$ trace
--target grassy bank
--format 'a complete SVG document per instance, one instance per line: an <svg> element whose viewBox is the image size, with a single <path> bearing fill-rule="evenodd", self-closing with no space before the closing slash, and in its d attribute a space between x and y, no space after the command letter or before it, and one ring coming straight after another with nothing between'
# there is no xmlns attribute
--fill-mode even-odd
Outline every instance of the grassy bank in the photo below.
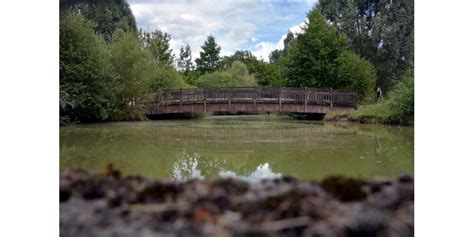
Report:
<svg viewBox="0 0 474 237"><path fill-rule="evenodd" d="M385 100L384 98L381 103L377 104L362 105L356 110L352 112L342 113L330 113L326 115L325 120L344 120L355 121L363 123L382 123L393 124L414 125L414 79L413 74L411 71L396 87L388 96Z"/></svg>
<svg viewBox="0 0 474 237"><path fill-rule="evenodd" d="M389 124L414 125L414 119L413 115L409 116L402 114L394 113L386 103L380 104L365 105L361 106L356 110L352 112L338 113L329 113L325 116L325 120L330 121L340 121L345 120L354 122L367 123L380 123Z"/></svg>

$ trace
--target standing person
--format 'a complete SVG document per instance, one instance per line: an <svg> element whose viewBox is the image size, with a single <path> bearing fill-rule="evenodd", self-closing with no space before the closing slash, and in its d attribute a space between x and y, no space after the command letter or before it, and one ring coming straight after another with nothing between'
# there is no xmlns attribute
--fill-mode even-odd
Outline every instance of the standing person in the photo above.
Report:
<svg viewBox="0 0 474 237"><path fill-rule="evenodd" d="M377 103L380 103L382 96L382 91L380 87L380 85L377 89L376 93Z"/></svg>

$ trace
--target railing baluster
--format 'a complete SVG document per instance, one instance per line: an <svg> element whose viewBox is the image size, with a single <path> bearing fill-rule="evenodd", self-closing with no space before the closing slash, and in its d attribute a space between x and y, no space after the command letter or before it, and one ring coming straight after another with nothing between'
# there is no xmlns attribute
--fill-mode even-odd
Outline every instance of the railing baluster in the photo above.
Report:
<svg viewBox="0 0 474 237"><path fill-rule="evenodd" d="M148 113L160 113L161 107L169 105L175 105L179 104L179 111L183 112L185 105L196 103L203 103L205 112L209 111L206 105L210 102L227 104L227 109L230 110L232 103L253 103L253 110L257 111L257 102L263 103L278 103L278 111L284 111L284 104L304 104L304 112L311 111L309 106L320 105L329 106L332 111L336 107L350 107L355 108L357 103L357 94L353 92L349 91L329 89L303 88L281 88L259 87L251 88L220 88L198 89L186 89L164 90L158 90L156 95L153 101L154 105L150 104L147 108Z"/></svg>

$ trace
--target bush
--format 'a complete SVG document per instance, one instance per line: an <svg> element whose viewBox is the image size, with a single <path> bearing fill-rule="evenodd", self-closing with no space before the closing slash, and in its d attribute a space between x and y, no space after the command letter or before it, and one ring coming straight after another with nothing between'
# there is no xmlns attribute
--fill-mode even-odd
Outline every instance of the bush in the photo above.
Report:
<svg viewBox="0 0 474 237"><path fill-rule="evenodd" d="M359 101L364 99L373 94L373 90L375 87L376 76L374 67L371 63L352 52L347 51L342 53L336 61L338 62L337 74L336 76L338 81L339 87L357 92Z"/></svg>
<svg viewBox="0 0 474 237"><path fill-rule="evenodd" d="M188 87L180 73L170 66L153 58L148 48L142 45L135 31L127 32L119 28L113 35L112 41L108 43L94 32L95 23L86 19L80 11L76 12L68 10L62 10L60 16L60 124L80 122L94 122L112 120L140 120L145 118L145 106L158 88L179 88Z"/></svg>
<svg viewBox="0 0 474 237"><path fill-rule="evenodd" d="M347 48L347 37L343 34L338 34L335 27L327 22L327 21L321 14L318 8L314 8L308 14L308 23L306 24L302 33L298 34L296 38L289 43L288 52L287 56L279 56L288 80L288 86L295 87L310 87L352 90L358 93L358 99L361 100L367 97L375 87L376 73L372 64L354 53L350 52Z"/></svg>
<svg viewBox="0 0 474 237"><path fill-rule="evenodd" d="M94 23L86 19L77 13L67 11L60 14L60 119L61 123L74 122L93 122L109 119L114 108L114 97L111 85L109 55L105 41L94 33Z"/></svg>
<svg viewBox="0 0 474 237"><path fill-rule="evenodd" d="M253 75L249 75L247 68L243 63L237 61L232 64L230 69L223 71L214 72L205 74L199 77L197 81L197 86L203 88L233 87L249 87L256 86L257 84Z"/></svg>
<svg viewBox="0 0 474 237"><path fill-rule="evenodd" d="M151 76L149 70L153 68L153 62L150 55L146 51L142 50L140 43L136 34L119 30L114 35L111 43L109 46L111 53L111 62L113 70L113 75L115 83L115 89L118 100L118 113L115 119L124 120L136 120L144 118L144 108L143 104L149 91Z"/></svg>
<svg viewBox="0 0 474 237"><path fill-rule="evenodd" d="M397 84L392 92L388 95L388 99L383 100L381 104L377 104L362 106L357 110L351 113L331 114L326 119L333 119L342 117L346 117L349 119L364 122L377 122L401 124L410 124L414 122L414 79L413 72L411 69L402 81Z"/></svg>
<svg viewBox="0 0 474 237"><path fill-rule="evenodd" d="M413 69L410 69L407 74L403 80L397 84L393 92L389 94L391 96L386 103L392 113L393 118L401 118L410 120L414 120L414 78Z"/></svg>
<svg viewBox="0 0 474 237"><path fill-rule="evenodd" d="M263 86L267 86L280 87L285 85L286 83L286 79L282 70L274 63L261 63L257 68L256 75L257 81L259 85Z"/></svg>
<svg viewBox="0 0 474 237"><path fill-rule="evenodd" d="M159 89L169 89L184 88L189 87L184 80L182 75L178 71L171 67L167 65L160 63L156 62L152 69L151 76L151 88L153 93Z"/></svg>

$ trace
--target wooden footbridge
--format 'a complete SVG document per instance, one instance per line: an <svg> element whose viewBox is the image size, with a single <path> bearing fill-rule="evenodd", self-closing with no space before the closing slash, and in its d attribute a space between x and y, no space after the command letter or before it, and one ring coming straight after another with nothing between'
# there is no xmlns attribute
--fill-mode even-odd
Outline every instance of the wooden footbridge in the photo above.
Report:
<svg viewBox="0 0 474 237"><path fill-rule="evenodd" d="M172 114L202 112L278 112L301 113L315 113L324 114L330 111L351 111L355 108L357 100L356 93L349 91L327 89L307 88L285 88L256 87L252 88L226 88L204 89L183 89L160 91L156 94L153 102L147 106L146 115Z"/></svg>

